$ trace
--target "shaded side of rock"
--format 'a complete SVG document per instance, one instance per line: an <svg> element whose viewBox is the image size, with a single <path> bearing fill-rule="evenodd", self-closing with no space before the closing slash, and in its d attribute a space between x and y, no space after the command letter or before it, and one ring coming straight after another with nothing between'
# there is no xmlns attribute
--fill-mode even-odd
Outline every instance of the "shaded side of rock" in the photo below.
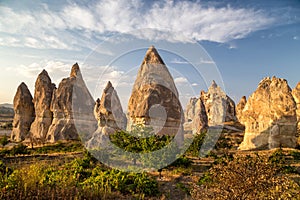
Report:
<svg viewBox="0 0 300 200"><path fill-rule="evenodd" d="M14 102L13 100L14 107L14 111L15 113L13 121L13 128L11 134L11 140L17 142L23 141L24 140L29 137L29 133L30 127L34 119L34 105L32 101L33 99L31 94L26 84L25 83L21 83L17 89L17 91L14 97Z"/></svg>
<svg viewBox="0 0 300 200"><path fill-rule="evenodd" d="M297 122L296 109L296 104L292 95L291 90L286 80L274 77L271 80L268 76L260 82L257 89L249 98L242 113L242 118L241 123L245 124L245 132L244 139L239 148L240 150L262 149L284 147L294 148L297 142L296 131Z"/></svg>
<svg viewBox="0 0 300 200"><path fill-rule="evenodd" d="M38 76L38 77L35 84L35 90L34 97L33 101L35 110L35 119L31 126L30 131L30 140L33 142L45 142L46 136L49 128L52 122L53 115L50 109L52 97L53 92L55 88L55 86L51 81L51 80L48 74L44 69Z"/></svg>
<svg viewBox="0 0 300 200"><path fill-rule="evenodd" d="M94 101L87 88L83 80L78 64L77 63L72 66L70 77L63 79L56 90L54 90L51 103L51 110L53 113L53 120L51 125L47 134L46 140L53 143L59 140L75 140L79 139L78 130L76 129L80 129L80 133L84 134L90 134L91 128L93 122L91 116L93 117L93 113ZM74 114L77 118L79 123L75 127L74 118ZM87 132L85 133L85 128Z"/></svg>
<svg viewBox="0 0 300 200"><path fill-rule="evenodd" d="M184 127L185 131L190 132L191 132L194 134L198 134L200 133L208 127L208 120L205 107L203 103L201 98L191 98L186 108L185 117L186 123L185 121Z"/></svg>

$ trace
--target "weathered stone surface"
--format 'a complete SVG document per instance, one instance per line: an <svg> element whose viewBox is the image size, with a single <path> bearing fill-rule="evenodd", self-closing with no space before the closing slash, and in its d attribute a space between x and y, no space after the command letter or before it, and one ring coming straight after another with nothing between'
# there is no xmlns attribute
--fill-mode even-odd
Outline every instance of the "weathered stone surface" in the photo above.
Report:
<svg viewBox="0 0 300 200"><path fill-rule="evenodd" d="M116 91L112 85L110 81L109 80L106 87L103 92L100 102L99 103L98 99L95 107L95 115L98 122L98 126L100 127L104 127L106 125L117 130L118 129L125 129L127 121L126 116L123 111L119 98Z"/></svg>
<svg viewBox="0 0 300 200"><path fill-rule="evenodd" d="M200 133L205 129L208 127L208 120L205 107L201 99L202 98L198 98L192 97L194 98L191 98L186 108L185 117L186 122L185 122L184 126L184 130L189 132L190 131L195 134Z"/></svg>
<svg viewBox="0 0 300 200"><path fill-rule="evenodd" d="M225 93L217 84L213 81L211 86L209 88L207 94L203 91L201 91L201 98L204 104L208 118L208 125L211 126L220 125L224 123L225 122L232 121L236 121L236 117L235 104L233 100L228 96Z"/></svg>
<svg viewBox="0 0 300 200"><path fill-rule="evenodd" d="M97 99L94 110L94 115L98 122L98 129L94 132L92 137L87 143L87 148L94 148L102 146L103 138L107 138L108 135L115 133L116 130L124 130L126 127L127 120L122 108L119 98L116 91L112 85L110 81L109 81L103 92L101 99Z"/></svg>
<svg viewBox="0 0 300 200"><path fill-rule="evenodd" d="M296 134L297 119L296 114L296 104L292 95L291 90L286 80L274 77L271 80L268 76L260 82L256 91L250 96L242 113L242 118L241 122L246 126L244 139L239 148L239 149L244 150L284 147L288 147L292 148L296 146L297 141Z"/></svg>
<svg viewBox="0 0 300 200"><path fill-rule="evenodd" d="M13 121L13 128L11 134L11 140L14 141L18 142L22 141L26 138L28 137L29 133L30 127L34 119L34 106L32 100L32 96L26 84L22 82L19 86L15 95L13 103L14 105L14 111L15 113Z"/></svg>
<svg viewBox="0 0 300 200"><path fill-rule="evenodd" d="M80 129L80 133L86 130L87 132L81 134L90 134L91 128L93 121L90 116L93 116L93 108L95 103L86 86L83 80L78 64L77 63L72 66L70 77L63 79L60 83L58 87L53 93L51 105L51 110L53 113L53 120L48 132L46 138L48 142L55 142L59 140L69 140L78 139L79 137L77 129ZM74 125L74 115L78 123L79 124Z"/></svg>
<svg viewBox="0 0 300 200"><path fill-rule="evenodd" d="M299 82L296 87L292 90L292 94L297 105L297 112L296 110L297 115L298 127L298 132L300 129L300 82Z"/></svg>
<svg viewBox="0 0 300 200"><path fill-rule="evenodd" d="M35 110L35 119L31 126L30 131L30 137L29 139L33 142L45 142L46 136L49 128L52 122L52 119L53 115L50 109L53 91L55 89L55 85L52 83L50 78L48 74L44 69L38 76L36 81L35 84L35 90L34 97L33 101Z"/></svg>
<svg viewBox="0 0 300 200"><path fill-rule="evenodd" d="M168 135L173 135L182 130L183 118L184 118L182 108L178 96L178 92L173 79L166 66L155 48L151 46L146 53L145 57L138 72L135 82L133 86L132 93L128 105L128 123L127 128L130 130L134 125L141 124L154 128L155 133L159 135L167 134Z"/></svg>
<svg viewBox="0 0 300 200"><path fill-rule="evenodd" d="M246 96L243 96L239 102L236 107L236 116L239 121L241 121L242 117L242 112L247 102Z"/></svg>

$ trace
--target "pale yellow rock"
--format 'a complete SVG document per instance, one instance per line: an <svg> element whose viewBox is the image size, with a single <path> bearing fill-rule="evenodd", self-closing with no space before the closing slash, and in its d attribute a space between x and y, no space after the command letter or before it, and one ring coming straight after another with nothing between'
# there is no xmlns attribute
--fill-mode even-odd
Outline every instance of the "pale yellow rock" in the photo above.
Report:
<svg viewBox="0 0 300 200"><path fill-rule="evenodd" d="M299 82L296 87L292 90L292 94L297 105L297 112L295 113L297 113L298 129L298 133L300 130L300 82Z"/></svg>
<svg viewBox="0 0 300 200"><path fill-rule="evenodd" d="M287 147L294 148L297 142L296 131L297 124L296 109L296 104L292 95L291 90L286 80L274 77L271 80L268 76L260 82L257 89L249 98L243 110L241 123L245 125L245 132L244 139L239 148L240 150L263 149L268 148Z"/></svg>
<svg viewBox="0 0 300 200"><path fill-rule="evenodd" d="M243 96L239 102L236 107L236 116L239 121L243 120L242 119L242 112L247 102L247 100L245 96Z"/></svg>

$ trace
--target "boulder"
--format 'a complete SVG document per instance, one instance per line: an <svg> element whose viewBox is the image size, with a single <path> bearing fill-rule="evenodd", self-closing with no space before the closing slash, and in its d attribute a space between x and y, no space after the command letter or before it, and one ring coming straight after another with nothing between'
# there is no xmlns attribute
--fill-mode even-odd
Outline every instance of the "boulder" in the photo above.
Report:
<svg viewBox="0 0 300 200"><path fill-rule="evenodd" d="M243 96L239 102L236 107L236 116L239 121L241 121L242 116L242 112L247 102L246 96Z"/></svg>
<svg viewBox="0 0 300 200"><path fill-rule="evenodd" d="M91 131L94 131L96 127L94 127L95 119L91 119L93 116L93 108L95 103L86 86L83 80L78 64L77 63L72 66L72 69L69 77L62 80L59 85L53 92L51 104L51 108L50 108L53 113L53 118L52 123L48 131L46 139L47 141L52 143L61 140L74 140L79 139L78 133L80 133L82 137L90 137ZM74 115L76 120L74 122Z"/></svg>
<svg viewBox="0 0 300 200"><path fill-rule="evenodd" d="M53 115L50 109L50 108L52 97L53 92L56 86L52 83L50 78L48 74L44 69L38 76L36 81L35 84L35 90L34 97L33 101L35 110L35 119L31 126L30 131L30 139L36 142L40 141L41 143L45 142L46 136L49 128L52 122L52 119Z"/></svg>
<svg viewBox="0 0 300 200"><path fill-rule="evenodd" d="M298 129L298 133L300 129L300 82L299 82L296 87L292 90L292 94L296 103L297 107L297 112L296 110L297 115L298 127L297 125Z"/></svg>
<svg viewBox="0 0 300 200"><path fill-rule="evenodd" d="M206 111L208 119L208 125L211 126L221 125L225 122L234 121L238 120L236 118L235 104L233 100L228 96L225 93L217 84L213 81L207 92L201 91L201 95L200 97L204 104Z"/></svg>
<svg viewBox="0 0 300 200"><path fill-rule="evenodd" d="M260 82L256 90L249 98L242 112L242 118L241 123L245 125L245 131L244 140L238 148L242 150L262 149L284 147L294 148L297 144L296 129L297 125L296 104L292 95L291 90L286 80L274 77L271 80L268 76Z"/></svg>
<svg viewBox="0 0 300 200"><path fill-rule="evenodd" d="M14 102L13 100L14 108L14 113L15 113L13 121L13 128L11 134L11 140L17 142L23 141L24 139L29 137L29 133L30 127L34 119L34 105L32 101L33 99L31 94L26 84L22 82L17 89L17 91L14 97Z"/></svg>
<svg viewBox="0 0 300 200"><path fill-rule="evenodd" d="M145 126L152 127L157 135L174 135L182 131L184 118L182 107L179 100L179 95L173 79L162 59L155 48L152 45L148 50L140 67L134 84L132 90L128 105L128 123L127 127L129 131L135 126L139 124Z"/></svg>

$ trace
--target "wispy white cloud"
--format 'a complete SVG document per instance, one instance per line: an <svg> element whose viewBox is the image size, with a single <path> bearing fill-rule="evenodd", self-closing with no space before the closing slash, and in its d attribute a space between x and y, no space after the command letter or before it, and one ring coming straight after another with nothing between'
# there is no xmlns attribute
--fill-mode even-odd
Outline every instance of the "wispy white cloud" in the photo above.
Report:
<svg viewBox="0 0 300 200"><path fill-rule="evenodd" d="M180 84L184 84L188 83L188 80L186 78L182 77L178 77L174 79L175 84L180 85Z"/></svg>
<svg viewBox="0 0 300 200"><path fill-rule="evenodd" d="M4 46L22 46L34 48L39 48L70 49L78 46L92 48L91 39L105 37L109 34L114 33L128 33L144 39L154 40L167 40L172 41L188 42L193 39L198 40L206 40L224 43L232 40L246 37L250 33L268 27L277 20L270 17L260 10L242 8L222 7L220 8L203 6L200 1L179 1L145 2L138 0L123 1L121 0L112 1L106 0L100 0L89 6L82 6L74 4L64 4L60 10L52 10L45 6L39 9L23 10L17 10L7 7L1 6L0 34L3 34L0 44ZM153 31L138 31L138 30L151 28Z"/></svg>
<svg viewBox="0 0 300 200"><path fill-rule="evenodd" d="M174 58L174 59L170 61L170 63L175 64L191 64L189 62L176 58Z"/></svg>

